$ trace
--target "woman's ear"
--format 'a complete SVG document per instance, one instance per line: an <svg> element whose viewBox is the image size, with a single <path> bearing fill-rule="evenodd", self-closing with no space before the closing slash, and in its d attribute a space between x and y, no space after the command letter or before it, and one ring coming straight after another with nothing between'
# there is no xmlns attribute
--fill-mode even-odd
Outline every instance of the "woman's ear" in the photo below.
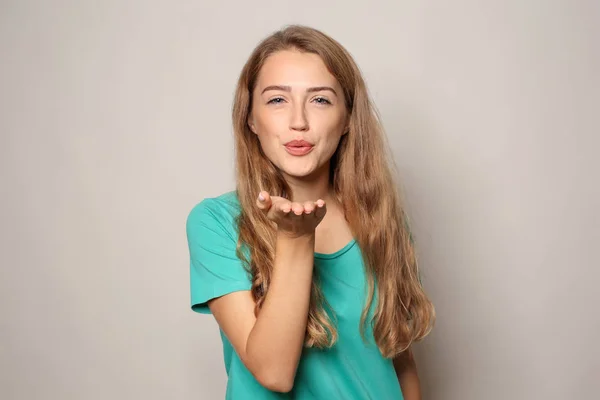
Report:
<svg viewBox="0 0 600 400"><path fill-rule="evenodd" d="M346 123L343 131L343 135L342 136L347 134L348 132L349 134L350 126L350 115L347 115L346 119Z"/></svg>
<svg viewBox="0 0 600 400"><path fill-rule="evenodd" d="M247 123L252 132L255 134L257 133L256 130L252 114L251 112L248 116Z"/></svg>

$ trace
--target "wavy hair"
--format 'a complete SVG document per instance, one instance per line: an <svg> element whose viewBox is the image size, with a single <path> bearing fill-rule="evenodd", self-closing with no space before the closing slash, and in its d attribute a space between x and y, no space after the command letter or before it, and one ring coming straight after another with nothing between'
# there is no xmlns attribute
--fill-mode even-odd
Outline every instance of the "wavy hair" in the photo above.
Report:
<svg viewBox="0 0 600 400"><path fill-rule="evenodd" d="M255 205L257 194L264 189L272 195L290 198L290 188L280 172L262 151L257 136L249 129L248 118L252 105L252 96L260 70L266 59L275 52L292 49L318 55L342 87L349 118L349 132L343 136L331 161L330 181L335 195L342 205L346 218L363 255L367 281L367 300L361 316L360 332L364 340L367 320L374 301L376 305L369 320L376 343L384 357L392 358L407 349L413 341L417 341L429 334L435 319L435 311L420 282L417 260L399 190L393 174L393 163L378 114L370 99L361 72L350 54L335 40L318 30L304 26L292 25L274 33L266 38L255 48L242 70L238 81L232 113L235 140L237 195L242 209L237 220L239 235L237 252L252 276L252 294L256 304L255 313L259 313L271 280L275 251L276 227ZM305 342L306 347L328 348L337 341L337 330L326 309L328 305L315 275L312 286Z"/></svg>

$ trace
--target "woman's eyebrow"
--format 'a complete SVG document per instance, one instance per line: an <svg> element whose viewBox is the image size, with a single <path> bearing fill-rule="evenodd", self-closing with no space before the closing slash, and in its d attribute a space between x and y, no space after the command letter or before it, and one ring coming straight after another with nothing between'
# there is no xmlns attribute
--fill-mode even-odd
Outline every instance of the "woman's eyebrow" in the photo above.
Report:
<svg viewBox="0 0 600 400"><path fill-rule="evenodd" d="M273 90L277 90L281 91L290 92L292 90L290 86L278 85L270 85L263 89L262 93L260 94L267 92L265 91ZM330 91L337 96L337 93L332 87L328 86L318 86L316 87L311 87L306 90L308 92Z"/></svg>

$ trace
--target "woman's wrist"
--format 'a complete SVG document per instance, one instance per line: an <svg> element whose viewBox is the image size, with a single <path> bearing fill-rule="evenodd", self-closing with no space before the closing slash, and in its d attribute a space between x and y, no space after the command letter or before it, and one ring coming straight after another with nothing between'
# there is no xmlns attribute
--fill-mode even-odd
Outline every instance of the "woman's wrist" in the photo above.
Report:
<svg viewBox="0 0 600 400"><path fill-rule="evenodd" d="M277 229L277 241L289 241L295 243L299 243L314 244L315 240L315 232L308 233L302 232L292 232L285 230L281 229Z"/></svg>

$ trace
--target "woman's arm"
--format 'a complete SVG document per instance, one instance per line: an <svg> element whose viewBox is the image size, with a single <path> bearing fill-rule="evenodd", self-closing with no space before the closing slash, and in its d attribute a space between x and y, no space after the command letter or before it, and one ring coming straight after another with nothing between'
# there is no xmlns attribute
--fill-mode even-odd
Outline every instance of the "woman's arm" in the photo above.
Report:
<svg viewBox="0 0 600 400"><path fill-rule="evenodd" d="M403 396L405 400L421 400L421 394L420 383L417 371L416 363L413 356L412 350L410 348L402 353L393 360L394 367L402 390Z"/></svg>
<svg viewBox="0 0 600 400"><path fill-rule="evenodd" d="M315 243L315 229L326 213L325 203L321 200L304 204L292 203L288 200L280 197L271 197L267 192L261 192L258 203L259 208L265 212L269 218L277 223L277 236L274 263L270 283L258 316L254 314L254 301L250 291L235 292L210 301L208 305L216 320L244 364L261 385L272 391L288 392L292 389L299 360L302 352L306 331L312 283Z"/></svg>
<svg viewBox="0 0 600 400"><path fill-rule="evenodd" d="M208 302L209 306L216 320L247 368L262 385L272 391L287 392L292 389L297 367L302 350L306 329L313 270L314 236L290 239L283 235L278 238L272 278L258 318L254 318L254 302L249 291L232 293Z"/></svg>

